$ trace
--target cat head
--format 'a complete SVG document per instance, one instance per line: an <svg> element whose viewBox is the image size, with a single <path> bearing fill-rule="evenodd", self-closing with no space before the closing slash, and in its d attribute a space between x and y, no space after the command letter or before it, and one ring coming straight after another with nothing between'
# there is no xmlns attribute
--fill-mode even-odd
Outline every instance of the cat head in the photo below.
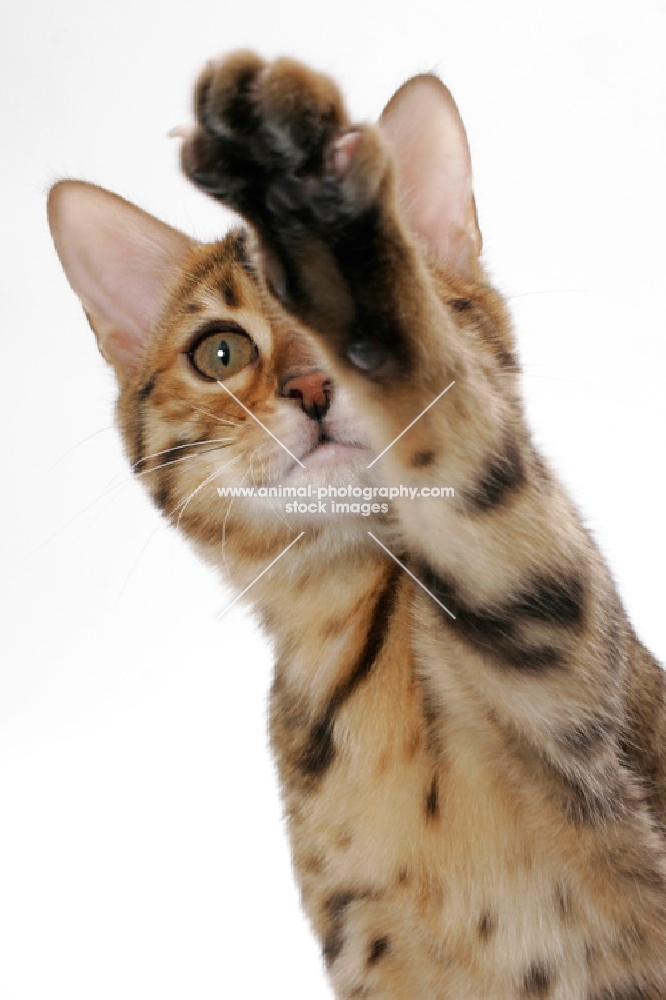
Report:
<svg viewBox="0 0 666 1000"><path fill-rule="evenodd" d="M238 228L216 243L203 246L112 193L78 180L56 183L49 196L49 223L62 265L96 335L100 350L115 372L119 385L118 420L132 469L142 479L157 506L209 554L237 535L245 546L267 549L267 540L290 539L301 527L351 539L369 527L364 509L357 520L322 517L317 504L317 490L327 485L366 488L376 483L376 470L366 469L375 456L352 394L332 378L326 359L313 337L280 309L266 289L252 232ZM439 268L446 295L466 294L478 278L481 242L472 192L470 158L464 128L449 92L435 77L421 76L409 81L391 100L378 123L394 160L396 197L429 266ZM222 496L223 491L254 488L297 491L272 497ZM290 499L301 506L299 513L284 510Z"/></svg>

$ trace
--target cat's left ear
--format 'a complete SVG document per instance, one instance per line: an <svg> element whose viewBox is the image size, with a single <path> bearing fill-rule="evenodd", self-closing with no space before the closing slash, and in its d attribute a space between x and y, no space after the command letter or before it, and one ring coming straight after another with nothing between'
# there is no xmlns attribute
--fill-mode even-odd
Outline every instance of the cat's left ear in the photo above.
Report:
<svg viewBox="0 0 666 1000"><path fill-rule="evenodd" d="M78 296L96 336L101 353L114 368L122 382L131 377L139 365L148 337L160 316L169 289L194 245L188 237L116 195L102 188L80 181L61 181L51 189L48 202L49 224L58 255L70 284Z"/></svg>
<svg viewBox="0 0 666 1000"><path fill-rule="evenodd" d="M461 274L472 277L477 270L482 244L473 192L471 159L465 130L456 105L448 89L433 75L420 75L411 79L399 89L385 108L379 123L394 158L398 201L410 226L442 262Z"/></svg>

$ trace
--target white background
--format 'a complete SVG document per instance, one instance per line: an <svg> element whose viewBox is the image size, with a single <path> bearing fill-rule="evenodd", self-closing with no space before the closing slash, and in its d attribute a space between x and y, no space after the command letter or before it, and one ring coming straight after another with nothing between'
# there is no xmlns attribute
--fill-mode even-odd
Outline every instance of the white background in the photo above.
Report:
<svg viewBox="0 0 666 1000"><path fill-rule="evenodd" d="M663 508L666 166L666 10L662 0L629 2L453 0L387 2L268 0L117 0L103 5L75 0L25 0L4 14L0 32L2 339L2 666L0 670L0 1000L198 1000L286 996L291 1000L329 997L316 947L298 911L265 734L265 708L271 653L240 608L215 621L227 598L215 579L161 523L128 474L112 424L114 386L49 244L44 199L52 181L69 174L104 184L200 238L212 238L227 225L222 213L178 177L176 148L165 133L189 118L189 92L197 70L208 56L241 46L295 55L336 76L358 118L374 117L399 83L417 71L436 69L450 85L468 125L488 267L511 301L518 330L528 410L537 439L565 479L607 555L638 633L665 658Z"/></svg>

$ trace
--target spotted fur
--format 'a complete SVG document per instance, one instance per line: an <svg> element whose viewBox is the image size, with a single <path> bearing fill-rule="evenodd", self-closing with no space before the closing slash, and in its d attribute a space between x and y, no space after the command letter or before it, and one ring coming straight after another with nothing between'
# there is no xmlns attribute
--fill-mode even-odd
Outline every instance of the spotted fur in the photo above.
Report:
<svg viewBox="0 0 666 1000"><path fill-rule="evenodd" d="M253 54L239 53L206 68L195 90L196 127L183 148L184 171L197 186L243 215L250 226L206 247L164 232L163 289L140 348L128 348L78 272L67 219L79 202L113 198L72 181L57 186L50 198L51 221L59 253L120 383L118 418L130 460L160 509L249 601L276 646L270 718L296 875L336 996L457 1000L655 1000L666 995L666 730L663 673L633 633L605 565L555 477L534 448L522 412L515 347L505 306L482 272L473 199L439 242L401 195L406 161L399 146L402 108L415 96L440 105L465 141L449 92L433 77L415 78L394 97L377 128L352 126L333 82L287 59L267 64ZM439 504L395 499L387 514L344 519L282 516L278 507L216 496L216 486L321 483L454 484L456 496ZM227 380L230 394L192 369L191 348L208 323L236 323L257 346L257 360ZM340 467L302 471L264 427L306 463L317 443L344 442L351 457ZM323 370L332 390L323 408L287 391L291 379ZM367 471L366 467L450 382L456 385ZM112 208L143 232L139 212L116 198ZM371 530L404 566L400 568L367 532Z"/></svg>

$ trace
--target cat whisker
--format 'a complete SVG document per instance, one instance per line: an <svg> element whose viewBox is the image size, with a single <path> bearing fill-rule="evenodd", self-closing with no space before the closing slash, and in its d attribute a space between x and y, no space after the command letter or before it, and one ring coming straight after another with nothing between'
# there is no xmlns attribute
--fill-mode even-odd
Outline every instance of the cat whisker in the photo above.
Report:
<svg viewBox="0 0 666 1000"><path fill-rule="evenodd" d="M543 295L574 294L590 294L590 289L572 288L563 288L561 289L548 289L529 291L506 295L507 300Z"/></svg>
<svg viewBox="0 0 666 1000"><path fill-rule="evenodd" d="M39 553L48 545L61 535L68 527L112 493L127 485L132 481L133 477L127 477L126 479L114 485L109 486L99 495L80 509L62 524L55 531L36 546L25 554L17 563L17 567L27 560Z"/></svg>
<svg viewBox="0 0 666 1000"><path fill-rule="evenodd" d="M109 488L113 489L121 485L125 485L135 479L158 471L169 466L193 459L212 451L219 450L225 447L229 447L231 444L213 444L211 440L206 441L195 442L196 445L207 444L211 446L207 448L201 448L191 454L152 466L149 468L137 471L138 466L144 464L151 458L177 450L177 447L185 448L190 446L188 445L176 446L176 447L167 449L154 455L149 455L133 464L133 474L115 485L114 481L121 473L116 474L111 481ZM226 439L216 439L219 441L227 441L232 444L236 438L230 438Z"/></svg>
<svg viewBox="0 0 666 1000"><path fill-rule="evenodd" d="M120 589L116 598L116 606L119 604L130 580L144 553L152 540L158 532L167 528L168 524L160 520L140 549Z"/></svg>
<svg viewBox="0 0 666 1000"><path fill-rule="evenodd" d="M62 461L69 455L81 446L101 434L110 431L115 431L116 429L114 425L109 425L109 426L99 429L93 432L79 441L64 452L48 467L47 471L50 472Z"/></svg>
<svg viewBox="0 0 666 1000"><path fill-rule="evenodd" d="M139 472L135 472L117 483L112 483L100 494L78 511L47 538L23 556L18 565L40 552L44 547L53 541L74 522L107 497L131 483L136 478L158 471L163 468L195 458L203 454L230 446L227 444L223 445L217 444L207 449L200 449L192 454L150 468ZM231 442L236 439L227 439Z"/></svg>
<svg viewBox="0 0 666 1000"><path fill-rule="evenodd" d="M514 377L518 375L525 378L538 379L559 382L574 385L578 385L587 387L596 386L606 388L612 391L614 387L608 384L593 382L590 380L566 378L558 376L546 375L524 369L517 368L512 370L507 370L500 372L496 372L494 377Z"/></svg>
<svg viewBox="0 0 666 1000"><path fill-rule="evenodd" d="M266 471L263 458L260 454L257 454L257 458L261 465L261 472L262 484L270 484L272 481L272 477L270 468L270 464L272 456L270 454L267 459L268 465L268 471ZM282 516L277 506L272 510L276 517L287 527L289 527L288 523L285 517ZM262 442L267 448L268 446L268 442ZM259 446L256 451L259 452Z"/></svg>
<svg viewBox="0 0 666 1000"><path fill-rule="evenodd" d="M231 509L236 498L232 497L227 507L222 527L222 535L221 539L222 545L222 557L224 562L225 570L229 575L229 567L226 552L226 534L227 522L231 512ZM246 480L248 474L247 469L240 482L241 486Z"/></svg>
<svg viewBox="0 0 666 1000"><path fill-rule="evenodd" d="M191 501L199 492L222 472L241 458L242 453L239 454L216 470L210 475L191 492L188 497L181 501L176 506L169 514L170 518L180 508L176 526L178 529L183 513Z"/></svg>
<svg viewBox="0 0 666 1000"><path fill-rule="evenodd" d="M180 450L187 448L222 443L232 442L236 439L229 437L220 439L202 439L198 441L190 442L170 447L143 457L132 464L131 468L135 469L139 466L144 464L151 459ZM198 452L194 454L199 454L202 452Z"/></svg>
<svg viewBox="0 0 666 1000"><path fill-rule="evenodd" d="M231 445L228 444L224 445L216 445L206 449L201 449L192 454L177 458L170 461L161 463L133 474L138 478L158 471L162 469L173 465L182 463L213 451L220 450ZM227 439L231 442L236 439ZM166 449L167 452L172 449Z"/></svg>
<svg viewBox="0 0 666 1000"><path fill-rule="evenodd" d="M182 508L179 515L176 526L178 529L182 514L190 501L196 494L201 489L211 481L227 467L240 459L241 455L239 454L213 473L185 498L178 503L171 511L166 514L169 519L179 508ZM160 521L156 528L152 531L136 557L123 584L116 600L117 604L120 601L135 570L148 546L154 537L160 530L164 530L169 526L167 522Z"/></svg>

